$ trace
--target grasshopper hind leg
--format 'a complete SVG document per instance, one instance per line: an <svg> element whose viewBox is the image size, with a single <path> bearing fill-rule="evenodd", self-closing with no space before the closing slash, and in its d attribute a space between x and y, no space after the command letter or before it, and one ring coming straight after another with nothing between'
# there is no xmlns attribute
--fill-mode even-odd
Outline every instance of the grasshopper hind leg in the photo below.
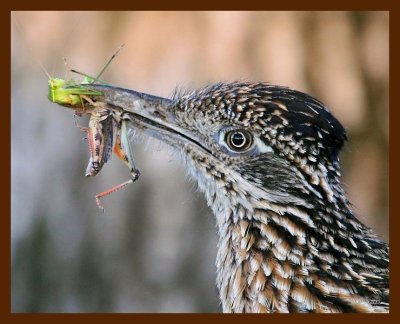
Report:
<svg viewBox="0 0 400 324"><path fill-rule="evenodd" d="M118 185L111 188L100 193L95 196L97 206L104 212L104 208L100 200L101 198L117 191L123 188L129 184L134 182L139 178L140 174L139 170L136 170L136 174L131 173L133 177L130 179Z"/></svg>
<svg viewBox="0 0 400 324"><path fill-rule="evenodd" d="M135 182L140 176L140 172L137 168L134 162L132 151L131 149L127 132L127 126L125 121L122 120L121 127L117 126L114 128L117 130L113 150L115 155L127 165L130 171L132 178L122 183L100 193L95 196L96 202L99 208L104 212L104 208L101 203L100 199L105 196L106 196L123 188L129 184Z"/></svg>

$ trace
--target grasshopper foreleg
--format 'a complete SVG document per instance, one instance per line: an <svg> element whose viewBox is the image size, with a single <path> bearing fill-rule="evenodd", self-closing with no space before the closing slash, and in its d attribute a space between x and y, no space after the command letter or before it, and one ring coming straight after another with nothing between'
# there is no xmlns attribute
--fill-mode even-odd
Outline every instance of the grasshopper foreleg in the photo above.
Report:
<svg viewBox="0 0 400 324"><path fill-rule="evenodd" d="M76 119L77 114L74 114L74 123L75 127L79 128L80 130L86 134L86 137L82 138L82 140L88 140L89 148L91 153L91 148L89 142L89 129L90 128L79 125Z"/></svg>

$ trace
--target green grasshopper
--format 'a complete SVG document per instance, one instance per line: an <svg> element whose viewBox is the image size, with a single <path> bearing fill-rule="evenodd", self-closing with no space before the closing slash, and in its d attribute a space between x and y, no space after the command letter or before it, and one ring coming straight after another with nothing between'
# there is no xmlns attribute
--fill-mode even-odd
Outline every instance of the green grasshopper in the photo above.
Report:
<svg viewBox="0 0 400 324"><path fill-rule="evenodd" d="M99 79L113 59L115 58L124 45L123 43L112 56L102 69L96 78L95 78L72 69L68 65L64 57L64 63L69 71L82 75L84 78L82 82L78 83L72 80L68 81L58 78L51 78L49 75L48 99L52 102L77 110L81 107L83 109L82 114L84 111L84 101L86 101L94 106L93 102L90 98L94 96L100 96L103 94L99 91L91 90L83 86L85 84L95 83L97 80L104 84L105 83L99 80Z"/></svg>
<svg viewBox="0 0 400 324"><path fill-rule="evenodd" d="M71 69L69 71L80 74L85 76L81 84L74 81L67 81L57 78L49 78L49 87L48 97L50 101L75 110L76 115L90 114L89 124L88 127L76 126L86 133L89 146L90 158L85 174L88 177L96 176L100 171L105 163L109 161L113 152L127 165L131 172L132 178L122 183L100 193L95 196L96 202L99 208L104 212L104 209L100 201L101 198L114 192L137 180L140 176L140 172L135 165L132 152L129 141L127 123L123 111L115 110L104 102L96 101L96 97L102 96L101 92L86 88L83 84L89 84L97 81L119 51L123 45L122 45L106 64L96 78L91 77Z"/></svg>

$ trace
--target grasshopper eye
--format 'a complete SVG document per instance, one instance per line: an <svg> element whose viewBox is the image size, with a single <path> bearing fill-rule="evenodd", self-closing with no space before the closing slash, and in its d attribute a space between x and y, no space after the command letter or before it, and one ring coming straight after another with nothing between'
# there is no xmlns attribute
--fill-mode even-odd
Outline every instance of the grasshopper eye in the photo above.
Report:
<svg viewBox="0 0 400 324"><path fill-rule="evenodd" d="M245 152L252 146L253 142L253 138L252 134L245 130L231 130L226 133L225 138L225 142L230 150L234 151L235 152Z"/></svg>

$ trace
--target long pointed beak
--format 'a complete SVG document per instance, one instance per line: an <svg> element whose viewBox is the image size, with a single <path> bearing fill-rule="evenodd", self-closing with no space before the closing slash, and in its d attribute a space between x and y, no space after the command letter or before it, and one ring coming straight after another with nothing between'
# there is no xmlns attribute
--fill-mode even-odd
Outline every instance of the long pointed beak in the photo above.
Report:
<svg viewBox="0 0 400 324"><path fill-rule="evenodd" d="M96 101L101 101L106 103L119 110L122 110L124 119L129 119L134 127L144 130L150 135L159 139L171 145L181 147L185 143L192 145L195 144L200 148L211 154L210 150L190 133L179 125L177 121L172 100L135 91L111 86L94 84L89 84L85 87L102 92L103 96L96 96Z"/></svg>
<svg viewBox="0 0 400 324"><path fill-rule="evenodd" d="M90 89L99 91L104 95L95 97L96 101L103 101L113 106L120 108L126 113L135 114L140 116L162 124L166 123L172 125L175 117L170 113L172 106L172 101L168 99L134 91L134 90L125 89L111 86L94 84L84 85Z"/></svg>

